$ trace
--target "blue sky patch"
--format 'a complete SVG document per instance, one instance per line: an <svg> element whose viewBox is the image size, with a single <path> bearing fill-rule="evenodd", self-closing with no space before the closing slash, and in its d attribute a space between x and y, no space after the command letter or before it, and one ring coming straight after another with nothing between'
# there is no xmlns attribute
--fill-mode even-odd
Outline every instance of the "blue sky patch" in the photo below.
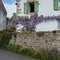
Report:
<svg viewBox="0 0 60 60"><path fill-rule="evenodd" d="M7 4L11 4L15 3L15 0L3 0L3 2Z"/></svg>

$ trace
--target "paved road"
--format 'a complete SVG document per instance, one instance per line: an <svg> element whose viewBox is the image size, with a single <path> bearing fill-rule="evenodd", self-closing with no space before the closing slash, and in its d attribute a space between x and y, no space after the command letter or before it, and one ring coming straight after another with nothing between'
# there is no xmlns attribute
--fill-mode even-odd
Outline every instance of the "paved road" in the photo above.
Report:
<svg viewBox="0 0 60 60"><path fill-rule="evenodd" d="M32 58L31 58L21 55L14 53L3 50L0 50L0 60L36 60Z"/></svg>

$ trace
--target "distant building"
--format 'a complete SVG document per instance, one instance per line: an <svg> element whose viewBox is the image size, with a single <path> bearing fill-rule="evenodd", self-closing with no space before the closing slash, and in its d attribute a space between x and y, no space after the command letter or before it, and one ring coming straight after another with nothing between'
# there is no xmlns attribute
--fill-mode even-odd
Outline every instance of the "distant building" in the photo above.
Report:
<svg viewBox="0 0 60 60"><path fill-rule="evenodd" d="M7 13L3 4L2 0L0 0L0 31L3 30L7 29L6 28L6 23Z"/></svg>
<svg viewBox="0 0 60 60"><path fill-rule="evenodd" d="M15 20L17 20L18 17L17 17L16 13L13 13L13 15L8 22L8 26L13 26L15 24L11 23Z"/></svg>

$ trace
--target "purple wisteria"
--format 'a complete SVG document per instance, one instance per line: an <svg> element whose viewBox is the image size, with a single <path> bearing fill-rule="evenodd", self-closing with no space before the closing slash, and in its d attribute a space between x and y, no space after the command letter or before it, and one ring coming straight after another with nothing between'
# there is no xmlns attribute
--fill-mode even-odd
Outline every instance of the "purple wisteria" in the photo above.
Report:
<svg viewBox="0 0 60 60"><path fill-rule="evenodd" d="M18 17L18 19L12 21L13 24L19 24L19 23L23 25L24 27L29 29L34 30L36 25L37 24L44 21L52 20L56 20L60 19L60 16L50 16L44 17L43 15L39 16L37 15L39 14L33 14L35 15L31 15L30 18L26 16L24 17Z"/></svg>

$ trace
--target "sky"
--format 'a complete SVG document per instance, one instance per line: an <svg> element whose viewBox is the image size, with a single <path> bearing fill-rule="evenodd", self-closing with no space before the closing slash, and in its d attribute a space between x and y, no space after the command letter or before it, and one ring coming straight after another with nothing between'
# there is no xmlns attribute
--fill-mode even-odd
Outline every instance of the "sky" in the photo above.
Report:
<svg viewBox="0 0 60 60"><path fill-rule="evenodd" d="M2 0L7 12L7 17L10 17L8 18L12 17L13 13L17 12L16 11L15 0Z"/></svg>

